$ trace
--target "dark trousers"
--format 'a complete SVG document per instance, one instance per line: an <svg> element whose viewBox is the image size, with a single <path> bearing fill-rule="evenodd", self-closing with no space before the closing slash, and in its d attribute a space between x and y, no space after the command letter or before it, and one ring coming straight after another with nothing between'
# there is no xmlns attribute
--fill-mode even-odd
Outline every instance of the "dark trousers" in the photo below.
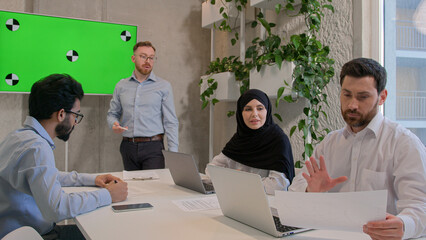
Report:
<svg viewBox="0 0 426 240"><path fill-rule="evenodd" d="M85 238L78 228L75 224L71 224L69 225L56 225L53 230L48 233L44 235L41 236L45 240L85 240Z"/></svg>
<svg viewBox="0 0 426 240"><path fill-rule="evenodd" d="M134 143L122 140L120 147L120 151L122 158L125 171L137 170L156 169L160 169L165 168L164 155L163 157L162 151L164 147L163 141L154 141Z"/></svg>

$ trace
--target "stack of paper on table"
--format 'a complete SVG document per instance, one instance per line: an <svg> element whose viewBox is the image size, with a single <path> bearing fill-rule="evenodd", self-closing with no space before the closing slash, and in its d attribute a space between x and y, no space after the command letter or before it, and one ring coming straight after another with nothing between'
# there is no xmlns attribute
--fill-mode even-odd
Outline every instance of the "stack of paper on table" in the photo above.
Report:
<svg viewBox="0 0 426 240"><path fill-rule="evenodd" d="M154 171L127 171L123 170L123 180L148 180L159 179L159 178L158 174Z"/></svg>
<svg viewBox="0 0 426 240"><path fill-rule="evenodd" d="M277 208L281 223L285 225L307 228L337 230L361 232L363 225L370 221L384 220L386 216L387 196L387 190L380 190L378 191L352 192L330 193L316 193L296 192L276 191L274 206Z"/></svg>

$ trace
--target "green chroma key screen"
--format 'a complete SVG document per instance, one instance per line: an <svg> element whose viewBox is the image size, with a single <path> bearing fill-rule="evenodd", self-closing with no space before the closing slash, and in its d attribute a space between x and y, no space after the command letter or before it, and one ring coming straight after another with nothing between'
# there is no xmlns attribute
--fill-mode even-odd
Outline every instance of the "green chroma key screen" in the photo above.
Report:
<svg viewBox="0 0 426 240"><path fill-rule="evenodd" d="M116 83L121 79L130 76L134 67L131 61L132 49L136 42L137 26L56 17L4 11L0 11L0 92L30 92L32 84L42 78L53 73L67 73L81 83L86 94L112 94Z"/></svg>

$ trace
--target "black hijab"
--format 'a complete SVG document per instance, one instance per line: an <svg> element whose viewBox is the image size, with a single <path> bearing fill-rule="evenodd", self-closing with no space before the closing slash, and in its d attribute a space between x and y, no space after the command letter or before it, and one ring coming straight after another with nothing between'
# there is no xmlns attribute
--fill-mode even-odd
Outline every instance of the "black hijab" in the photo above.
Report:
<svg viewBox="0 0 426 240"><path fill-rule="evenodd" d="M233 160L250 167L269 170L273 170L284 173L291 183L294 176L294 165L292 151L288 137L278 125L274 123L272 118L271 105L269 98L264 92L256 89L250 89L239 98L237 104L237 111L236 115L237 123L237 131L231 139L226 145L222 151L222 153ZM265 106L267 113L265 124L258 129L254 130L249 128L244 122L242 114L244 107L253 99L257 100Z"/></svg>

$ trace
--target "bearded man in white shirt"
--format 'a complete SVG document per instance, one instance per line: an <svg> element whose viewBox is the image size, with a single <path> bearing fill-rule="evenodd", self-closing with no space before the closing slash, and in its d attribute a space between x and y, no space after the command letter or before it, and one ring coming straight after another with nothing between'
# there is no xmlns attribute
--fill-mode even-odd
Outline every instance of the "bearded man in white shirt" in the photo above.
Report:
<svg viewBox="0 0 426 240"><path fill-rule="evenodd" d="M342 116L347 124L345 128L330 133L315 149L313 155L302 170L294 179L288 191L325 192L346 192L380 190L388 189L387 215L385 220L370 222L363 226L363 231L373 239L403 239L422 236L426 235L426 152L424 144L410 131L398 124L384 117L378 107L385 102L387 96L386 83L386 70L378 63L371 59L359 58L346 63L342 68L340 79L341 90L340 99Z"/></svg>

